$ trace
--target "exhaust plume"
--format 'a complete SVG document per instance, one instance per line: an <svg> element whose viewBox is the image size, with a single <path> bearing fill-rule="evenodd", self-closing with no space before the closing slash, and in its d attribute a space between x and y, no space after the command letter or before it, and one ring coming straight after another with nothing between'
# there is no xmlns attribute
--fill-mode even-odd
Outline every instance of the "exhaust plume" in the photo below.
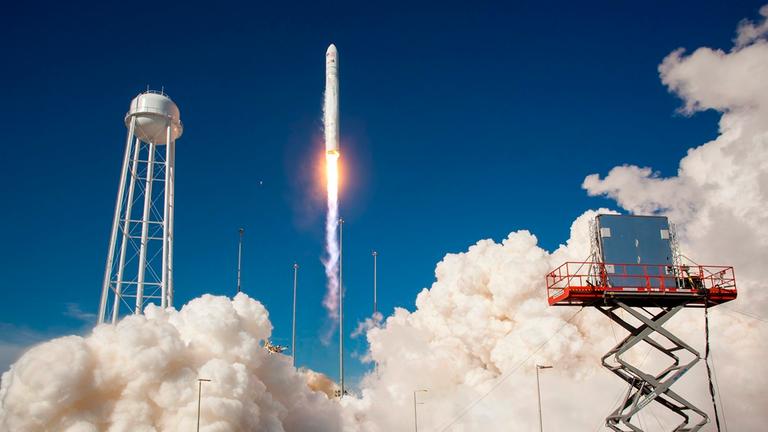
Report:
<svg viewBox="0 0 768 432"><path fill-rule="evenodd" d="M318 388L317 382L323 379L315 374L305 374L293 368L289 357L279 354L271 354L260 345L270 337L272 329L266 309L258 302L241 293L231 299L207 295L191 301L179 311L148 305L144 315L127 316L116 325L98 325L88 337L68 336L38 345L27 352L3 376L0 391L0 430L19 432L48 431L162 431L195 430L197 415L197 378L211 379L203 385L201 407L201 431L259 430L264 431L337 431L341 429L339 407L319 391L312 391L308 385Z"/></svg>

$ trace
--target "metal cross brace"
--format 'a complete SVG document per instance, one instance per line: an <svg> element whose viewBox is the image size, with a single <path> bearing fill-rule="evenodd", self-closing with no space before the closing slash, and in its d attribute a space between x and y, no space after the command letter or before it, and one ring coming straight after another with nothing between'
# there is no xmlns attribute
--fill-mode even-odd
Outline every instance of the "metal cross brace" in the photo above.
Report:
<svg viewBox="0 0 768 432"><path fill-rule="evenodd" d="M644 308L630 307L615 299L606 298L606 304L596 306L598 310L631 333L602 357L602 365L628 383L630 387L621 404L606 419L606 426L617 432L644 432L640 428L630 422L633 416L652 402L656 401L682 418L682 422L672 430L676 432L693 432L698 431L709 422L707 414L671 390L672 385L698 362L701 356L696 350L678 338L663 326L668 320L685 307L684 303L673 307L661 307L658 312L654 313ZM671 364L656 375L645 372L621 357L628 351L640 342L644 342L661 352L671 360ZM617 314L617 310L622 310L639 321L640 325L633 324ZM687 351L693 357L689 362L682 364L678 353ZM667 347L651 338L652 333L668 340L671 347ZM697 423L690 425L690 413L695 413L700 419Z"/></svg>

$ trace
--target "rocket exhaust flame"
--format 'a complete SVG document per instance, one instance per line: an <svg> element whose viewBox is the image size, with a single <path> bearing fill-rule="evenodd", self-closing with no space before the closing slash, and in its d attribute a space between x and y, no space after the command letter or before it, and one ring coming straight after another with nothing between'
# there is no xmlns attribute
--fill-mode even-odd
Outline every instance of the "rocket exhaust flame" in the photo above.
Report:
<svg viewBox="0 0 768 432"><path fill-rule="evenodd" d="M338 227L339 216L338 207L338 198L339 176L338 168L339 150L338 93L338 76L337 51L335 45L330 45L326 53L326 82L324 100L324 130L326 157L327 204L326 233L326 255L323 261L327 278L327 290L323 303L332 319L338 322L339 294L340 290L339 275L339 256Z"/></svg>

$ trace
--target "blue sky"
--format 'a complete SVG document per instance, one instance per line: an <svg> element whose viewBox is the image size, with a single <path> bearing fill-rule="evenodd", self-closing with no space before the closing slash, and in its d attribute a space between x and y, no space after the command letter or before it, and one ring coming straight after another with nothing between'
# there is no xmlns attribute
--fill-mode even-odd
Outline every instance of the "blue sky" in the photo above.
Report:
<svg viewBox="0 0 768 432"><path fill-rule="evenodd" d="M125 3L15 5L0 17L3 99L0 111L0 222L5 229L0 254L0 343L13 348L42 338L87 330L97 306L125 134L122 120L130 99L147 86L164 88L179 105L186 131L177 146L176 305L205 293L230 295L234 292L237 228L245 226L244 290L269 307L277 343L289 343L292 263L299 262L298 363L336 376L336 345L323 346L318 338L327 322L321 303L325 287L322 265L324 201L317 171L322 154L321 119L325 48L333 41L340 51L343 175L342 214L345 219L345 282L347 286L348 329L371 312L372 249L379 250L379 308L388 315L396 305L412 309L417 292L432 283L434 266L446 252L458 252L482 238L502 239L512 230L530 229L548 250L566 239L571 221L586 209L613 204L587 195L580 188L583 177L624 163L651 166L663 174L673 174L686 150L716 137L718 116L709 112L688 119L674 112L680 103L660 84L656 68L665 55L679 47L730 47L735 22L756 15L760 2L603 2L520 2L512 6L431 4L409 5L354 3L271 5L208 3L197 5L162 3L132 7ZM366 368L351 360L351 374L358 377ZM362 352L365 344L351 340L351 349Z"/></svg>

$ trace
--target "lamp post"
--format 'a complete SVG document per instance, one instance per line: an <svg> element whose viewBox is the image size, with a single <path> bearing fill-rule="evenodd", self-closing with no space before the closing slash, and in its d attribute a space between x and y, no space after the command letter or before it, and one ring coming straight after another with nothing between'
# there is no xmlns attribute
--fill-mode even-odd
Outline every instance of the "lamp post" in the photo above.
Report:
<svg viewBox="0 0 768 432"><path fill-rule="evenodd" d="M420 405L424 403L417 403L416 396L417 392L426 392L429 390L423 389L418 389L420 390L415 390L413 393L413 397L414 419L414 432L418 432L418 428L417 409L417 405Z"/></svg>
<svg viewBox="0 0 768 432"><path fill-rule="evenodd" d="M198 382L199 386L198 391L198 400L197 421L197 431L199 432L200 430L200 424L201 402L201 391L202 383L204 382L208 382L212 381L210 379L198 378Z"/></svg>
<svg viewBox="0 0 768 432"><path fill-rule="evenodd" d="M544 369L550 369L554 367L550 365L540 365L536 364L536 380L537 386L538 406L539 424L539 428L540 432L543 432L543 424L542 415L541 398L540 384L539 375L539 370Z"/></svg>

